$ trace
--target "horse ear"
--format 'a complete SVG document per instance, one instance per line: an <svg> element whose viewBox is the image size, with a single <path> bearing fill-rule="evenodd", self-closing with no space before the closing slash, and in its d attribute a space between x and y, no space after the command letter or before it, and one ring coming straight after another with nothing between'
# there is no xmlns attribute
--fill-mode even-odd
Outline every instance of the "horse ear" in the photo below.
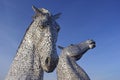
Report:
<svg viewBox="0 0 120 80"><path fill-rule="evenodd" d="M55 20L59 18L62 13L58 13L54 15L53 14L53 19L55 19Z"/></svg>
<svg viewBox="0 0 120 80"><path fill-rule="evenodd" d="M32 8L33 9L35 13L39 13L43 14L38 8L33 5Z"/></svg>
<svg viewBox="0 0 120 80"><path fill-rule="evenodd" d="M63 47L58 45L58 48L62 50L65 48Z"/></svg>

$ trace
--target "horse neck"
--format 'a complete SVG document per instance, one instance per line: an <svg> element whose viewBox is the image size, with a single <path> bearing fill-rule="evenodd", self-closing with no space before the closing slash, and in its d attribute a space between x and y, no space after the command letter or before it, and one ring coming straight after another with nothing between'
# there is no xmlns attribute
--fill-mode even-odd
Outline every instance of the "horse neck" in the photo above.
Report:
<svg viewBox="0 0 120 80"><path fill-rule="evenodd" d="M75 70L81 79L82 80L90 80L90 79L86 72L77 64L75 60L71 59L70 58L71 65L73 65L74 70Z"/></svg>
<svg viewBox="0 0 120 80"><path fill-rule="evenodd" d="M57 67L57 80L77 80L73 78L76 77L78 78L78 76L75 72L74 74L74 69L72 63L69 61L71 61L69 57L63 52L62 52L59 58L59 61ZM72 74L72 75L71 76L71 74Z"/></svg>
<svg viewBox="0 0 120 80"><path fill-rule="evenodd" d="M10 80L18 79L22 80L21 79L25 80L28 79L32 79L39 80L37 79L43 80L43 71L40 65L41 65L40 63L40 59L35 49L35 44L33 38L34 33L37 27L36 24L37 24L37 20L35 23L34 20L27 30L19 47L17 51L17 53L14 59L9 71L7 76L6 79L7 80L12 79Z"/></svg>
<svg viewBox="0 0 120 80"><path fill-rule="evenodd" d="M57 68L57 72L58 80L68 80L66 79L73 80L90 80L88 76L84 70L76 63L76 60L70 57L64 53L63 52L61 56L60 56Z"/></svg>

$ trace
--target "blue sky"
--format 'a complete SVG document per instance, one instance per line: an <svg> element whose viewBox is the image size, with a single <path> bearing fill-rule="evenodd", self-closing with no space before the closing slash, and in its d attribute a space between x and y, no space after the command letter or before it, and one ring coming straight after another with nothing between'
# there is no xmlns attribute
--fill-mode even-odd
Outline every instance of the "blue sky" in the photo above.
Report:
<svg viewBox="0 0 120 80"><path fill-rule="evenodd" d="M68 45L72 43L78 43L85 40L90 39L92 39L96 41L97 47L92 50L88 51L78 62L79 65L87 72L91 79L92 80L120 80L120 50L120 46L119 48L120 42L120 35L119 37L120 31L120 1L118 0L0 0L0 80L4 80L5 75L6 75L10 65L16 53L16 51L25 32L25 31L31 22L32 21L32 17L34 13L31 7L33 5L40 8L44 7L54 14L60 12L62 12L60 19L56 21L60 24L61 28L58 39L57 45L67 46ZM45 74L45 80L56 80L56 72L54 71L53 73ZM58 54L60 54L60 50L58 48Z"/></svg>

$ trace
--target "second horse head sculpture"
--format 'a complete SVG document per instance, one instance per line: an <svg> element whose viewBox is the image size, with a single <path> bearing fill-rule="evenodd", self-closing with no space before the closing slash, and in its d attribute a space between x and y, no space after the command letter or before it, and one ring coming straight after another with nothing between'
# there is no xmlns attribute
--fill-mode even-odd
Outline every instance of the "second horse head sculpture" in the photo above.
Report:
<svg viewBox="0 0 120 80"><path fill-rule="evenodd" d="M64 48L65 47L61 47L59 46L60 49L62 49L62 52L59 58L59 61L57 67L57 80L90 80L90 79L87 74L76 62L78 60L82 57L84 53L90 49L94 48L95 46L95 42L92 40L89 40L82 42L78 44L71 44L71 45Z"/></svg>

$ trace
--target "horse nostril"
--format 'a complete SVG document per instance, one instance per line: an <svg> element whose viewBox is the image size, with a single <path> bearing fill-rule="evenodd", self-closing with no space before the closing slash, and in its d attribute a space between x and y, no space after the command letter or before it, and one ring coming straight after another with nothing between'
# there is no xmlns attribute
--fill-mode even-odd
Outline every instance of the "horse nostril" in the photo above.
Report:
<svg viewBox="0 0 120 80"><path fill-rule="evenodd" d="M92 44L92 49L96 47L96 45L94 44Z"/></svg>
<svg viewBox="0 0 120 80"><path fill-rule="evenodd" d="M49 67L50 63L50 57L47 57L45 61L45 65L46 63Z"/></svg>
<svg viewBox="0 0 120 80"><path fill-rule="evenodd" d="M95 45L94 43L93 48L97 46Z"/></svg>
<svg viewBox="0 0 120 80"><path fill-rule="evenodd" d="M93 42L91 43L95 45L96 44L94 40Z"/></svg>

